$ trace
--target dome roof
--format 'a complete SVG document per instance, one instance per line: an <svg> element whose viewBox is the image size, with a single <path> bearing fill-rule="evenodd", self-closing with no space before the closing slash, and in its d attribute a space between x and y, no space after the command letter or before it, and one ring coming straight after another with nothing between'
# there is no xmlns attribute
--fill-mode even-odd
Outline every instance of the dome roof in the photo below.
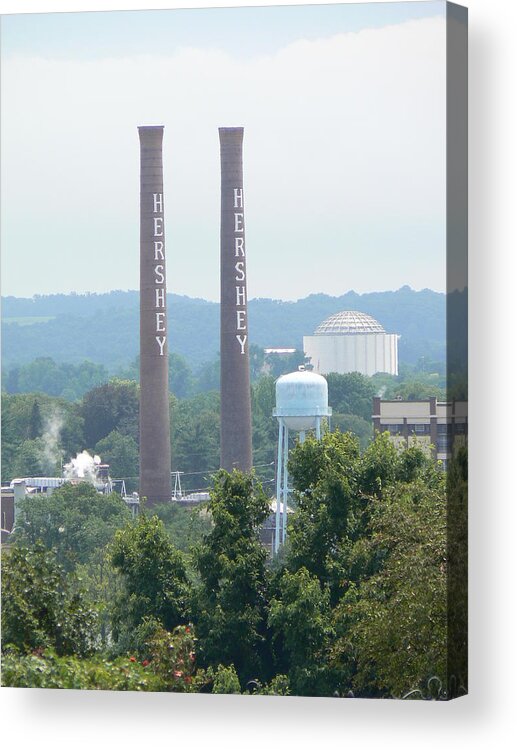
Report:
<svg viewBox="0 0 517 750"><path fill-rule="evenodd" d="M381 324L371 316L361 312L355 311L344 311L331 315L318 326L315 331L315 335L355 334L385 333L385 330Z"/></svg>

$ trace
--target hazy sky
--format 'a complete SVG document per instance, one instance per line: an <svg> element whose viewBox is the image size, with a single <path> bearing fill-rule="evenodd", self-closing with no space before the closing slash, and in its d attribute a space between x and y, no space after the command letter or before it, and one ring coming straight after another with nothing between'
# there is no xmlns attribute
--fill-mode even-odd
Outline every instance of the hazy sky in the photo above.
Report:
<svg viewBox="0 0 517 750"><path fill-rule="evenodd" d="M445 290L445 2L356 5L27 15L2 17L2 293L22 296L60 292L139 288L139 159L138 124L163 124L168 291L211 299L219 299L219 126L244 126L244 175L249 296L294 299L313 293L394 289L404 285Z"/></svg>

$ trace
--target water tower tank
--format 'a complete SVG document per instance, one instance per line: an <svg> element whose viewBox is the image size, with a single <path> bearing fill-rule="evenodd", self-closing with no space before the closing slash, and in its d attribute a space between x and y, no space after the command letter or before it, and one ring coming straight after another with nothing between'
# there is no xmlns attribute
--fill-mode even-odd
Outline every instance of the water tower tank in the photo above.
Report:
<svg viewBox="0 0 517 750"><path fill-rule="evenodd" d="M300 432L315 428L319 418L328 416L332 413L328 405L328 388L326 379L320 375L301 368L298 371L281 376L276 382L276 408L273 414L277 417L282 417L283 421L288 429Z"/></svg>

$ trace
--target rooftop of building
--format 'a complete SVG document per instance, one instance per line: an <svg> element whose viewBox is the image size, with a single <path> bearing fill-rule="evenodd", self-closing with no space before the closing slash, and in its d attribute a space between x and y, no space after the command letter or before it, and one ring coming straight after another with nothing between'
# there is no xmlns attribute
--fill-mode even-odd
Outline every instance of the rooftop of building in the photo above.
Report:
<svg viewBox="0 0 517 750"><path fill-rule="evenodd" d="M374 318L368 314L356 311L344 311L333 314L326 319L315 329L315 335L357 334L385 333L383 326Z"/></svg>

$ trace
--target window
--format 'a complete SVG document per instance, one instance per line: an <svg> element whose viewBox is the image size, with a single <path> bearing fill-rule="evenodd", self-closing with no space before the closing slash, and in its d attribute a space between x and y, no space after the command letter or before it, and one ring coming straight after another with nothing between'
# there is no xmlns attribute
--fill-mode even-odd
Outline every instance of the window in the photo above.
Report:
<svg viewBox="0 0 517 750"><path fill-rule="evenodd" d="M451 453L451 444L452 440L450 435L442 434L438 434L437 441L437 451L441 453Z"/></svg>
<svg viewBox="0 0 517 750"><path fill-rule="evenodd" d="M419 436L430 435L430 424L408 424L408 430L409 434L413 434Z"/></svg>

